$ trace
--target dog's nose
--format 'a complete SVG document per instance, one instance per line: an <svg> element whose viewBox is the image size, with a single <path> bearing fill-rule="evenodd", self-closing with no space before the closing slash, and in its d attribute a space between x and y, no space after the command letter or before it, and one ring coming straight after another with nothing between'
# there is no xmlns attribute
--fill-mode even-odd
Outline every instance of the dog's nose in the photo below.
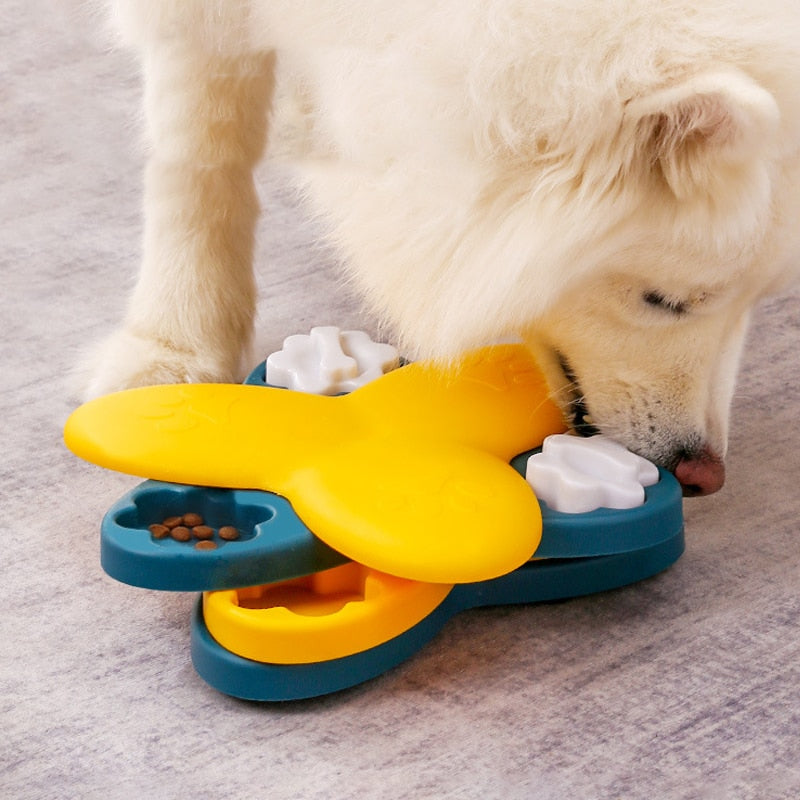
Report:
<svg viewBox="0 0 800 800"><path fill-rule="evenodd" d="M704 447L701 451L681 457L673 472L683 488L683 495L689 497L701 496L711 494L717 491L723 486L725 479L725 468L723 460L708 447Z"/></svg>

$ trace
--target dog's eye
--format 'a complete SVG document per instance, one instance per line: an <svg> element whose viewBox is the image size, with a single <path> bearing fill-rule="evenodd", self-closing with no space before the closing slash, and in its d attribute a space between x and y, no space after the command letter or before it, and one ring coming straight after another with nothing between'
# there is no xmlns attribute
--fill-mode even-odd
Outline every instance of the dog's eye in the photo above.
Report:
<svg viewBox="0 0 800 800"><path fill-rule="evenodd" d="M689 310L689 303L671 298L670 298L655 290L651 290L646 292L642 295L643 301L650 306L670 313L679 316L686 314Z"/></svg>

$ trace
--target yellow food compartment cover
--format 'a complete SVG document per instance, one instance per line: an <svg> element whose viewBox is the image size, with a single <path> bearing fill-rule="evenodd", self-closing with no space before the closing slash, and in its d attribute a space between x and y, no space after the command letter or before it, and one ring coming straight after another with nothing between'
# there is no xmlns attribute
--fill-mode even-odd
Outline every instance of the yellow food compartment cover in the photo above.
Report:
<svg viewBox="0 0 800 800"><path fill-rule="evenodd" d="M364 651L397 637L428 616L448 595L453 586L412 581L385 574L356 563L347 564L290 581L239 589L209 592L203 595L203 619L212 637L227 650L245 658L264 663L285 664L315 663L340 658Z"/></svg>

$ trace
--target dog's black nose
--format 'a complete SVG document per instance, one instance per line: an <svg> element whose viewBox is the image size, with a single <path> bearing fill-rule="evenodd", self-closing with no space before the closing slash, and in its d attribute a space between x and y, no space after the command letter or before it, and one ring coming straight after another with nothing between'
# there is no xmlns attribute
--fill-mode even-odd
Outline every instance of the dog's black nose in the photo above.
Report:
<svg viewBox="0 0 800 800"><path fill-rule="evenodd" d="M711 494L717 491L723 486L725 479L725 467L722 459L707 447L699 451L682 457L673 471L683 489L683 495L689 497L701 496Z"/></svg>

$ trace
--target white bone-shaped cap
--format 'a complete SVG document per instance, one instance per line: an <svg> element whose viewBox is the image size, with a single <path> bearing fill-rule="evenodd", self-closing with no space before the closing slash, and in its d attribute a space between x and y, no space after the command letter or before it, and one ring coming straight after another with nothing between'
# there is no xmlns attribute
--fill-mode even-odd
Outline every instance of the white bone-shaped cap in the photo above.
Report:
<svg viewBox="0 0 800 800"><path fill-rule="evenodd" d="M374 342L364 331L341 331L335 326L313 327L308 335L300 334L289 336L283 341L283 349L271 354L266 360L266 380L268 384L313 394L332 395L352 391L398 366L399 362L398 351L392 345Z"/></svg>

